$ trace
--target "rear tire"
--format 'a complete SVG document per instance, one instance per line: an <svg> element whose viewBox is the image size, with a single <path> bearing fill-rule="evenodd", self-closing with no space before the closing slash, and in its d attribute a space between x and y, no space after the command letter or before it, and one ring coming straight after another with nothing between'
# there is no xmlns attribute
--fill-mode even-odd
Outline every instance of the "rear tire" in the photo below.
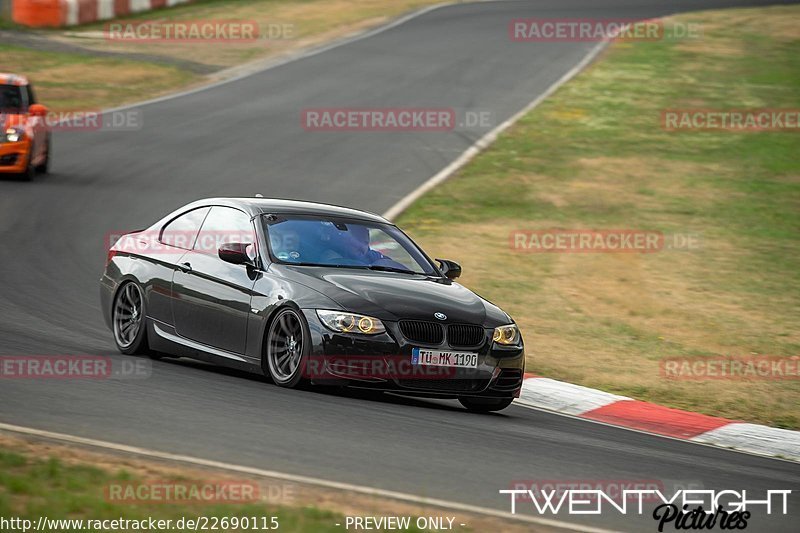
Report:
<svg viewBox="0 0 800 533"><path fill-rule="evenodd" d="M123 284L116 293L112 307L112 325L115 343L120 352L127 355L140 355L149 354L149 347L146 334L145 302L142 290L137 283L130 281Z"/></svg>
<svg viewBox="0 0 800 533"><path fill-rule="evenodd" d="M459 401L466 409L472 412L485 413L499 411L506 408L513 402L513 398L506 398L502 399L488 398L460 397Z"/></svg>

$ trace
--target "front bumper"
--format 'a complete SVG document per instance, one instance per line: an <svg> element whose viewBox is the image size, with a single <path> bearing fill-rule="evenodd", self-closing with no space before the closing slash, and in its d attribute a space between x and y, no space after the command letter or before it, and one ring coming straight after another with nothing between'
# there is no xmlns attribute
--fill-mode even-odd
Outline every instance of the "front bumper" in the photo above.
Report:
<svg viewBox="0 0 800 533"><path fill-rule="evenodd" d="M468 397L499 398L518 397L521 389L525 364L524 345L508 347L498 345L491 340L492 329L486 328L484 342L479 346L466 348L416 343L405 340L397 323L385 321L386 333L370 336L335 333L322 325L313 309L304 309L304 313L309 325L312 343L305 375L314 383L335 384L429 397L448 398ZM478 353L478 366L474 369L439 367L422 367L410 364L414 347L428 349Z"/></svg>
<svg viewBox="0 0 800 533"><path fill-rule="evenodd" d="M0 173L20 173L25 172L29 156L30 146L30 141L24 140L17 142L6 142L0 143Z"/></svg>

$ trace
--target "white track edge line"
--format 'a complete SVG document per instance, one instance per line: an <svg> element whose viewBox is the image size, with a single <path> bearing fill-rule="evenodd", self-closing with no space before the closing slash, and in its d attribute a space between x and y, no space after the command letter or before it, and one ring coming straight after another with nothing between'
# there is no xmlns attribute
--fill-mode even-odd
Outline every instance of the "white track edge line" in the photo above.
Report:
<svg viewBox="0 0 800 533"><path fill-rule="evenodd" d="M4 423L0 422L0 431L4 431L22 434L75 444L111 450L151 458L231 471L338 490L353 492L369 496L386 498L418 505L430 506L497 518L524 522L571 531L591 533L615 533L615 531L574 524L552 519L540 518L522 514L513 514L493 509L439 499L420 496L382 489L328 480L306 476L291 474L182 455L104 441Z"/></svg>

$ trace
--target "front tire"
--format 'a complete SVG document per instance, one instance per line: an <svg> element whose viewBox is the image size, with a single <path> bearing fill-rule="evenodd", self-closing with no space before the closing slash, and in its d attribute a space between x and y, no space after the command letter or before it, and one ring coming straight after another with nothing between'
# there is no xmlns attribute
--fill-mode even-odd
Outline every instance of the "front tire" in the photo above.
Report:
<svg viewBox="0 0 800 533"><path fill-rule="evenodd" d="M288 307L278 311L271 323L265 340L266 344L265 354L268 372L274 383L279 386L289 388L297 388L303 380L303 374L309 351L309 335L306 334L307 328L302 314L293 308Z"/></svg>
<svg viewBox="0 0 800 533"><path fill-rule="evenodd" d="M462 397L458 400L468 411L481 413L494 412L502 410L509 406L513 402L513 398L502 398L504 399L486 398Z"/></svg>
<svg viewBox="0 0 800 533"><path fill-rule="evenodd" d="M145 303L142 290L137 283L131 281L123 284L117 292L112 308L112 323L115 342L119 351L127 355L140 355L150 353L146 334Z"/></svg>
<svg viewBox="0 0 800 533"><path fill-rule="evenodd" d="M40 174L48 174L50 165L51 143L51 138L49 133L46 140L46 145L45 160L40 164L35 167L35 171Z"/></svg>
<svg viewBox="0 0 800 533"><path fill-rule="evenodd" d="M22 181L33 181L36 173L36 168L32 164L31 158L32 154L29 154L25 168L23 172L18 175L18 178Z"/></svg>

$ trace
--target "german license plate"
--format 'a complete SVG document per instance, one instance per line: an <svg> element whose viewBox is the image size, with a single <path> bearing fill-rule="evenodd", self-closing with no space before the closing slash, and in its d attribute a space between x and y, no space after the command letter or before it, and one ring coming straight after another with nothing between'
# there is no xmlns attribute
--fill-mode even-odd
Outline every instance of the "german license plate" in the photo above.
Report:
<svg viewBox="0 0 800 533"><path fill-rule="evenodd" d="M434 366L464 368L477 368L478 358L478 354L476 353L431 350L419 348L413 348L412 353L412 365Z"/></svg>

